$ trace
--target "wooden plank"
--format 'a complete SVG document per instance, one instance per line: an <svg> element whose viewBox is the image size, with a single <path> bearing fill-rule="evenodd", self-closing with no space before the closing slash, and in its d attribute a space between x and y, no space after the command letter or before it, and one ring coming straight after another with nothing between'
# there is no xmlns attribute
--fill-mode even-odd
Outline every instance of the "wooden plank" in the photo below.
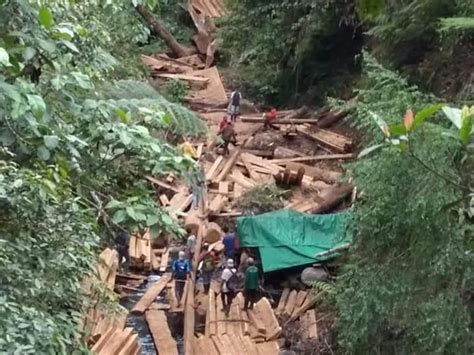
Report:
<svg viewBox="0 0 474 355"><path fill-rule="evenodd" d="M270 342L264 342L257 344L257 347L260 355L278 355L279 351L279 346L277 341L272 341Z"/></svg>
<svg viewBox="0 0 474 355"><path fill-rule="evenodd" d="M266 328L264 324L260 319L256 310L257 309L252 309L254 310L248 310L247 313L250 321L257 331L258 333L262 334L266 334Z"/></svg>
<svg viewBox="0 0 474 355"><path fill-rule="evenodd" d="M268 300L265 296L258 301L255 306L257 310L259 317L263 322L265 326L266 330L266 339L267 341L276 339L281 335L282 329L279 324Z"/></svg>
<svg viewBox="0 0 474 355"><path fill-rule="evenodd" d="M155 252L153 249L151 255L151 260L152 268L153 270L158 271L160 268L160 258L156 256Z"/></svg>
<svg viewBox="0 0 474 355"><path fill-rule="evenodd" d="M351 153L347 154L330 154L324 155L308 156L291 158L281 159L275 159L271 160L272 163L278 165L285 165L290 162L310 162L328 160L344 160L351 159L355 158L355 155Z"/></svg>
<svg viewBox="0 0 474 355"><path fill-rule="evenodd" d="M297 292L296 290L292 290L289 295L288 298L283 314L285 314L291 316L293 312L295 305L297 296Z"/></svg>
<svg viewBox="0 0 474 355"><path fill-rule="evenodd" d="M214 180L217 175L220 171L219 169L222 162L223 162L224 158L223 156L218 156L211 167L206 173L206 180L210 181Z"/></svg>
<svg viewBox="0 0 474 355"><path fill-rule="evenodd" d="M239 170L236 169L232 171L232 172L228 177L230 180L241 186L245 189L250 189L254 188L257 184L253 180L249 179L242 174Z"/></svg>
<svg viewBox="0 0 474 355"><path fill-rule="evenodd" d="M164 73L160 74L155 75L160 78L175 79L182 80L194 83L194 82L199 84L206 85L209 81L209 79L203 77L191 75L181 74L173 74Z"/></svg>
<svg viewBox="0 0 474 355"><path fill-rule="evenodd" d="M106 284L108 289L112 291L113 291L115 284L116 275L118 270L119 263L116 251L114 254L115 256L113 260L113 262L108 275L107 277Z"/></svg>
<svg viewBox="0 0 474 355"><path fill-rule="evenodd" d="M324 294L321 292L316 295L317 296L308 295L302 306L300 306L297 310L293 312L289 320L289 321L293 321L297 319L314 305L316 301Z"/></svg>
<svg viewBox="0 0 474 355"><path fill-rule="evenodd" d="M213 181L217 182L224 181L224 180L231 170L240 154L240 149L238 148L236 149L235 149L227 160L222 170L219 174Z"/></svg>
<svg viewBox="0 0 474 355"><path fill-rule="evenodd" d="M218 353L221 355L226 354L227 349L221 341L221 340L220 336L212 336L211 339L217 349ZM204 355L206 354L201 354Z"/></svg>
<svg viewBox="0 0 474 355"><path fill-rule="evenodd" d="M306 312L306 326L308 330L308 336L309 338L318 339L318 332L316 319L316 315L314 310L311 309Z"/></svg>
<svg viewBox="0 0 474 355"><path fill-rule="evenodd" d="M176 342L172 336L169 328L166 316L164 311L154 310L148 310L145 315L146 320L154 341L156 349L160 355L178 355L178 351Z"/></svg>
<svg viewBox="0 0 474 355"><path fill-rule="evenodd" d="M210 214L213 214L221 212L221 211L224 206L228 201L228 197L221 195L217 195L211 202L209 206L208 210Z"/></svg>
<svg viewBox="0 0 474 355"><path fill-rule="evenodd" d="M218 192L221 194L225 194L229 192L230 182L226 181L222 181L220 182L219 183L219 187Z"/></svg>
<svg viewBox="0 0 474 355"><path fill-rule="evenodd" d="M129 337L132 334L133 328L125 328L125 329L121 331L117 334L116 332L105 345L103 349L99 352L99 355L116 355L123 347L126 344Z"/></svg>
<svg viewBox="0 0 474 355"><path fill-rule="evenodd" d="M304 168L305 174L306 175L325 182L329 184L333 184L339 181L343 174L339 172L323 169L299 163L291 162L285 164L287 168L295 172L297 172L299 168Z"/></svg>
<svg viewBox="0 0 474 355"><path fill-rule="evenodd" d="M318 129L314 132L310 132L305 129L297 128L297 132L323 146L331 149L336 151L340 153L344 153L350 148L352 144L352 140L350 138L322 129Z"/></svg>
<svg viewBox="0 0 474 355"><path fill-rule="evenodd" d="M109 328L108 328L104 333L94 345L91 350L94 353L98 353L103 349L105 345L112 337L117 331L117 333L121 331L120 329L114 326L113 326Z"/></svg>
<svg viewBox="0 0 474 355"><path fill-rule="evenodd" d="M243 163L249 174L250 178L257 182L258 180L259 182L259 176L256 172L248 158L245 154L241 154L241 159Z"/></svg>
<svg viewBox="0 0 474 355"><path fill-rule="evenodd" d="M139 301L133 308L131 311L132 314L144 314L146 310L153 302L156 298L163 290L166 286L170 278L170 274L164 274L156 283L149 288Z"/></svg>
<svg viewBox="0 0 474 355"><path fill-rule="evenodd" d="M178 193L181 191L168 184L158 180L150 176L145 176L145 178L154 184L155 184L161 187L172 191L176 193Z"/></svg>
<svg viewBox="0 0 474 355"><path fill-rule="evenodd" d="M299 291L297 295L295 305L295 309L299 308L304 302L306 299L308 292L304 291Z"/></svg>
<svg viewBox="0 0 474 355"><path fill-rule="evenodd" d="M293 119L277 119L273 121L272 120L272 124L277 125L288 125L295 124L293 125L306 124L317 124L319 121L319 119L295 118ZM264 119L262 118L258 118L245 116L241 116L240 118L242 122L251 123L258 123L262 124L264 123Z"/></svg>
<svg viewBox="0 0 474 355"><path fill-rule="evenodd" d="M201 337L200 339L202 350L203 351L198 354L207 355L218 355L220 354L211 338Z"/></svg>
<svg viewBox="0 0 474 355"><path fill-rule="evenodd" d="M225 321L225 316L223 310L222 312L223 307L222 298L221 300L220 293L217 297L217 305L216 309L217 317L217 329L216 334L218 335L222 335L227 333L227 325Z"/></svg>
<svg viewBox="0 0 474 355"><path fill-rule="evenodd" d="M216 298L215 294L213 290L209 290L209 296L208 309L206 319L206 336L215 336L217 333L217 328L216 307Z"/></svg>
<svg viewBox="0 0 474 355"><path fill-rule="evenodd" d="M163 194L159 196L159 199L163 207L164 206L169 206L170 202L170 201L166 195L164 194Z"/></svg>
<svg viewBox="0 0 474 355"><path fill-rule="evenodd" d="M275 313L277 314L275 315L280 315L284 309L290 292L290 290L289 288L285 288L283 291L281 296L277 307Z"/></svg>
<svg viewBox="0 0 474 355"><path fill-rule="evenodd" d="M246 156L245 157L251 164L259 166L271 171L273 175L274 174L278 174L280 171L284 171L285 169L279 166L272 163L272 160L265 160L256 156L246 153L242 153Z"/></svg>
<svg viewBox="0 0 474 355"><path fill-rule="evenodd" d="M198 160L202 155L204 145L204 143L199 143L196 150Z"/></svg>
<svg viewBox="0 0 474 355"><path fill-rule="evenodd" d="M160 263L160 269L159 267L160 272L165 272L168 266L169 254L169 248L166 248L162 255Z"/></svg>
<svg viewBox="0 0 474 355"><path fill-rule="evenodd" d="M123 346L118 353L118 355L129 355L137 346L138 348L138 334L131 334L128 338L126 342Z"/></svg>

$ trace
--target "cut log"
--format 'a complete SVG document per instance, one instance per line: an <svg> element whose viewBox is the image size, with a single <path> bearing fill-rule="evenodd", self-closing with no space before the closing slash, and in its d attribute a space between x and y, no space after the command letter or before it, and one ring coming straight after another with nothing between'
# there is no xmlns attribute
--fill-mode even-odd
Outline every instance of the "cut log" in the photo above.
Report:
<svg viewBox="0 0 474 355"><path fill-rule="evenodd" d="M182 74L172 74L164 73L155 75L157 77L167 79L171 79L182 80L188 82L192 89L200 90L204 88L208 85L209 80L210 79L197 76Z"/></svg>
<svg viewBox="0 0 474 355"><path fill-rule="evenodd" d="M349 153L351 154L332 154L324 155L308 156L291 158L279 159L275 159L271 160L272 163L278 165L285 165L290 162L309 162L325 160L335 160L342 159L340 160L352 159L354 158L354 154Z"/></svg>
<svg viewBox="0 0 474 355"><path fill-rule="evenodd" d="M223 156L218 156L220 157L217 157L210 169L206 172L206 180L211 181L215 179L220 171L219 168L224 158Z"/></svg>
<svg viewBox="0 0 474 355"><path fill-rule="evenodd" d="M224 234L222 230L218 224L213 222L208 223L208 224L204 238L204 241L211 244L222 240Z"/></svg>
<svg viewBox="0 0 474 355"><path fill-rule="evenodd" d="M293 312L295 306L297 295L298 292L296 290L292 290L289 295L288 298L287 302L284 309L283 314L285 314L289 316L291 316Z"/></svg>
<svg viewBox="0 0 474 355"><path fill-rule="evenodd" d="M155 348L157 349L159 354L172 355L178 355L178 351L176 342L172 336L169 328L166 316L164 311L154 310L148 310L145 316L147 323L153 338L155 344Z"/></svg>
<svg viewBox="0 0 474 355"><path fill-rule="evenodd" d="M317 124L319 120L317 119L296 118L292 119L288 119L282 118L284 119L277 119L272 122L272 124L277 125L288 125L295 124L293 125L308 124ZM239 118L243 121L241 122L252 123L258 123L262 124L264 123L264 119L263 118L259 118L246 116L242 116Z"/></svg>
<svg viewBox="0 0 474 355"><path fill-rule="evenodd" d="M272 150L257 150L249 149L245 149L241 152L251 154L257 156L267 158L273 158L274 154Z"/></svg>
<svg viewBox="0 0 474 355"><path fill-rule="evenodd" d="M295 172L300 168L304 168L305 174L314 178L318 180L323 181L329 184L333 184L340 180L342 176L342 173L323 169L299 163L291 162L286 164L286 167Z"/></svg>
<svg viewBox="0 0 474 355"><path fill-rule="evenodd" d="M198 211L191 211L193 212L189 212L185 218L185 227L186 231L190 234L197 235L200 226L202 222L198 215Z"/></svg>
<svg viewBox="0 0 474 355"><path fill-rule="evenodd" d="M301 157L304 155L299 152L283 147L276 147L273 153L273 158L278 159L284 159L297 157Z"/></svg>
<svg viewBox="0 0 474 355"><path fill-rule="evenodd" d="M321 117L316 125L320 128L327 128L331 126L343 118L347 116L348 112L340 111L331 111Z"/></svg>
<svg viewBox="0 0 474 355"><path fill-rule="evenodd" d="M132 314L139 314L139 315L143 314L146 310L153 302L156 298L163 290L166 286L170 278L170 274L165 274L153 285L150 287L131 311Z"/></svg>
<svg viewBox="0 0 474 355"><path fill-rule="evenodd" d="M302 117L307 117L310 112L310 108L304 105L301 108L294 110L288 114L283 118L288 119L296 119Z"/></svg>
<svg viewBox="0 0 474 355"><path fill-rule="evenodd" d="M308 333L308 337L314 339L318 340L318 332L316 319L316 315L314 310L309 310L305 313L306 319L306 326Z"/></svg>
<svg viewBox="0 0 474 355"><path fill-rule="evenodd" d="M127 342L128 338L132 335L133 328L125 328L125 329L119 332L120 333L115 333L111 338L105 345L103 349L99 353L99 355L116 355L123 347Z"/></svg>
<svg viewBox="0 0 474 355"><path fill-rule="evenodd" d="M304 136L316 142L322 146L336 151L341 153L345 152L351 148L352 144L352 140L345 136L326 130L322 129L318 129L313 132L309 132L307 129L297 128L298 132Z"/></svg>
<svg viewBox="0 0 474 355"><path fill-rule="evenodd" d="M195 50L186 47L178 42L173 36L153 15L144 5L137 4L135 8L136 10L145 21L152 31L155 34L164 41L166 45L170 48L177 57L183 57L191 55L195 53Z"/></svg>
<svg viewBox="0 0 474 355"><path fill-rule="evenodd" d="M224 181L224 180L231 170L235 164L240 154L240 149L236 148L238 149L235 149L227 160L222 170L219 174L214 181L219 182Z"/></svg>
<svg viewBox="0 0 474 355"><path fill-rule="evenodd" d="M348 184L338 187L333 187L326 190L321 193L320 197L325 201L317 207L308 211L311 213L316 213L314 214L322 213L326 213L331 211L337 207L345 198L351 195L353 188L352 184Z"/></svg>
<svg viewBox="0 0 474 355"><path fill-rule="evenodd" d="M168 190L170 190L176 193L180 193L181 191L174 187L168 184L161 181L150 176L145 176L146 179L150 181L150 182Z"/></svg>
<svg viewBox="0 0 474 355"><path fill-rule="evenodd" d="M290 290L289 288L285 288L282 293L277 307L275 311L276 315L280 315L285 308L286 303L290 292Z"/></svg>

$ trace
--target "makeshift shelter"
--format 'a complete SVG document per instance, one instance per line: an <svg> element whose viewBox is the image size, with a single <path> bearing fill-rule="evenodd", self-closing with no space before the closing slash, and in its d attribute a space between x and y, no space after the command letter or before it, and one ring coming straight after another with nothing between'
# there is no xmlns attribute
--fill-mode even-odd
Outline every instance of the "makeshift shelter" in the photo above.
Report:
<svg viewBox="0 0 474 355"><path fill-rule="evenodd" d="M316 254L338 247L351 241L351 236L347 230L347 222L350 216L348 212L332 214L317 215L302 213L289 209L283 209L276 211L255 216L238 218L237 223L237 229L240 241L241 247L255 247L259 249L264 272L268 272L317 262L328 258L328 256L317 258Z"/></svg>

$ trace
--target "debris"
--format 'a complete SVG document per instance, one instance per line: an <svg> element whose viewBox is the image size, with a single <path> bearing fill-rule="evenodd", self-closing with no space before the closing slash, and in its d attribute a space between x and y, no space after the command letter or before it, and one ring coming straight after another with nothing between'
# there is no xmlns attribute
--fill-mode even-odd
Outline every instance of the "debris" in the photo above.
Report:
<svg viewBox="0 0 474 355"><path fill-rule="evenodd" d="M291 158L276 159L272 160L272 163L278 165L285 165L290 162L307 162L316 161L329 160L333 160L342 159L340 160L352 159L356 156L355 155L351 153L347 154L334 154L322 155L310 156L306 156Z"/></svg>
<svg viewBox="0 0 474 355"><path fill-rule="evenodd" d="M196 90L200 90L206 88L209 82L209 78L198 76L186 74L174 74L164 73L162 74L156 74L155 76L160 78L182 80L188 82L191 88Z"/></svg>

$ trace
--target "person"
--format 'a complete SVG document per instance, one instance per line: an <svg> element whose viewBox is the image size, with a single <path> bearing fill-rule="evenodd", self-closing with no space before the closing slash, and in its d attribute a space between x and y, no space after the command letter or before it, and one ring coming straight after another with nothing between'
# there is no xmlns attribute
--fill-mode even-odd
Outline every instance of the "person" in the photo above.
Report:
<svg viewBox="0 0 474 355"><path fill-rule="evenodd" d="M175 281L175 295L178 303L178 307L182 306L181 305L181 300L183 295L185 283L189 277L191 269L189 262L186 258L186 255L184 251L179 251L178 259L173 262L172 267L172 274Z"/></svg>
<svg viewBox="0 0 474 355"><path fill-rule="evenodd" d="M244 311L248 309L252 310L255 302L258 295L258 291L260 287L259 280L259 271L254 262L253 258L249 257L247 260L247 264L248 266L245 271L244 282Z"/></svg>
<svg viewBox="0 0 474 355"><path fill-rule="evenodd" d="M264 129L266 129L270 127L274 129L278 129L277 127L272 124L272 123L277 117L277 111L276 109L272 107L270 111L263 114L264 124Z"/></svg>
<svg viewBox="0 0 474 355"><path fill-rule="evenodd" d="M212 276L215 270L216 260L216 256L214 251L208 251L209 245L208 243L204 243L203 248L198 261L198 266L202 261L201 275L205 294L209 293Z"/></svg>
<svg viewBox="0 0 474 355"><path fill-rule="evenodd" d="M232 123L233 122L235 122L237 118L240 114L240 104L242 97L241 93L240 92L236 87L235 89L231 94L228 107L228 114L230 115Z"/></svg>
<svg viewBox="0 0 474 355"><path fill-rule="evenodd" d="M190 137L185 137L184 142L181 144L180 149L183 155L193 159L197 159L198 158L196 149L195 149L190 140Z"/></svg>
<svg viewBox="0 0 474 355"><path fill-rule="evenodd" d="M221 118L223 119L219 122L219 125L218 134L222 132L228 125L229 124L227 115L225 115Z"/></svg>
<svg viewBox="0 0 474 355"><path fill-rule="evenodd" d="M234 260L235 256L235 233L234 233L226 226L223 227L223 233L224 231L225 235L223 239L224 249L224 255L227 259L231 259Z"/></svg>
<svg viewBox="0 0 474 355"><path fill-rule="evenodd" d="M206 188L206 182L203 174L201 170L191 176L191 182L192 204L192 209L198 209L199 205L203 202L204 192Z"/></svg>
<svg viewBox="0 0 474 355"><path fill-rule="evenodd" d="M127 231L123 230L121 230L117 235L116 239L117 245L117 249L119 261L119 268L122 269L122 263L124 258L125 258L125 262L123 266L124 269L127 270L130 262L129 245L129 235Z"/></svg>
<svg viewBox="0 0 474 355"><path fill-rule="evenodd" d="M223 307L222 311L224 311L225 315L228 317L233 298L235 297L236 291L234 280L237 278L237 271L234 266L234 259L227 259L226 266L223 271L221 277L222 282L221 287L221 296Z"/></svg>
<svg viewBox="0 0 474 355"><path fill-rule="evenodd" d="M281 349L280 348L279 355L296 355L296 352L292 350L291 349L292 344L290 340L285 338L284 345Z"/></svg>
<svg viewBox="0 0 474 355"><path fill-rule="evenodd" d="M232 122L229 122L227 126L219 133L217 134L222 137L223 141L224 142L220 145L223 147L224 151L224 155L228 155L229 153L228 145L231 143L235 146L237 145L237 141L235 131Z"/></svg>
<svg viewBox="0 0 474 355"><path fill-rule="evenodd" d="M188 255L188 259L191 260L193 259L196 241L196 236L192 233L191 232L187 239L186 244L186 250Z"/></svg>

